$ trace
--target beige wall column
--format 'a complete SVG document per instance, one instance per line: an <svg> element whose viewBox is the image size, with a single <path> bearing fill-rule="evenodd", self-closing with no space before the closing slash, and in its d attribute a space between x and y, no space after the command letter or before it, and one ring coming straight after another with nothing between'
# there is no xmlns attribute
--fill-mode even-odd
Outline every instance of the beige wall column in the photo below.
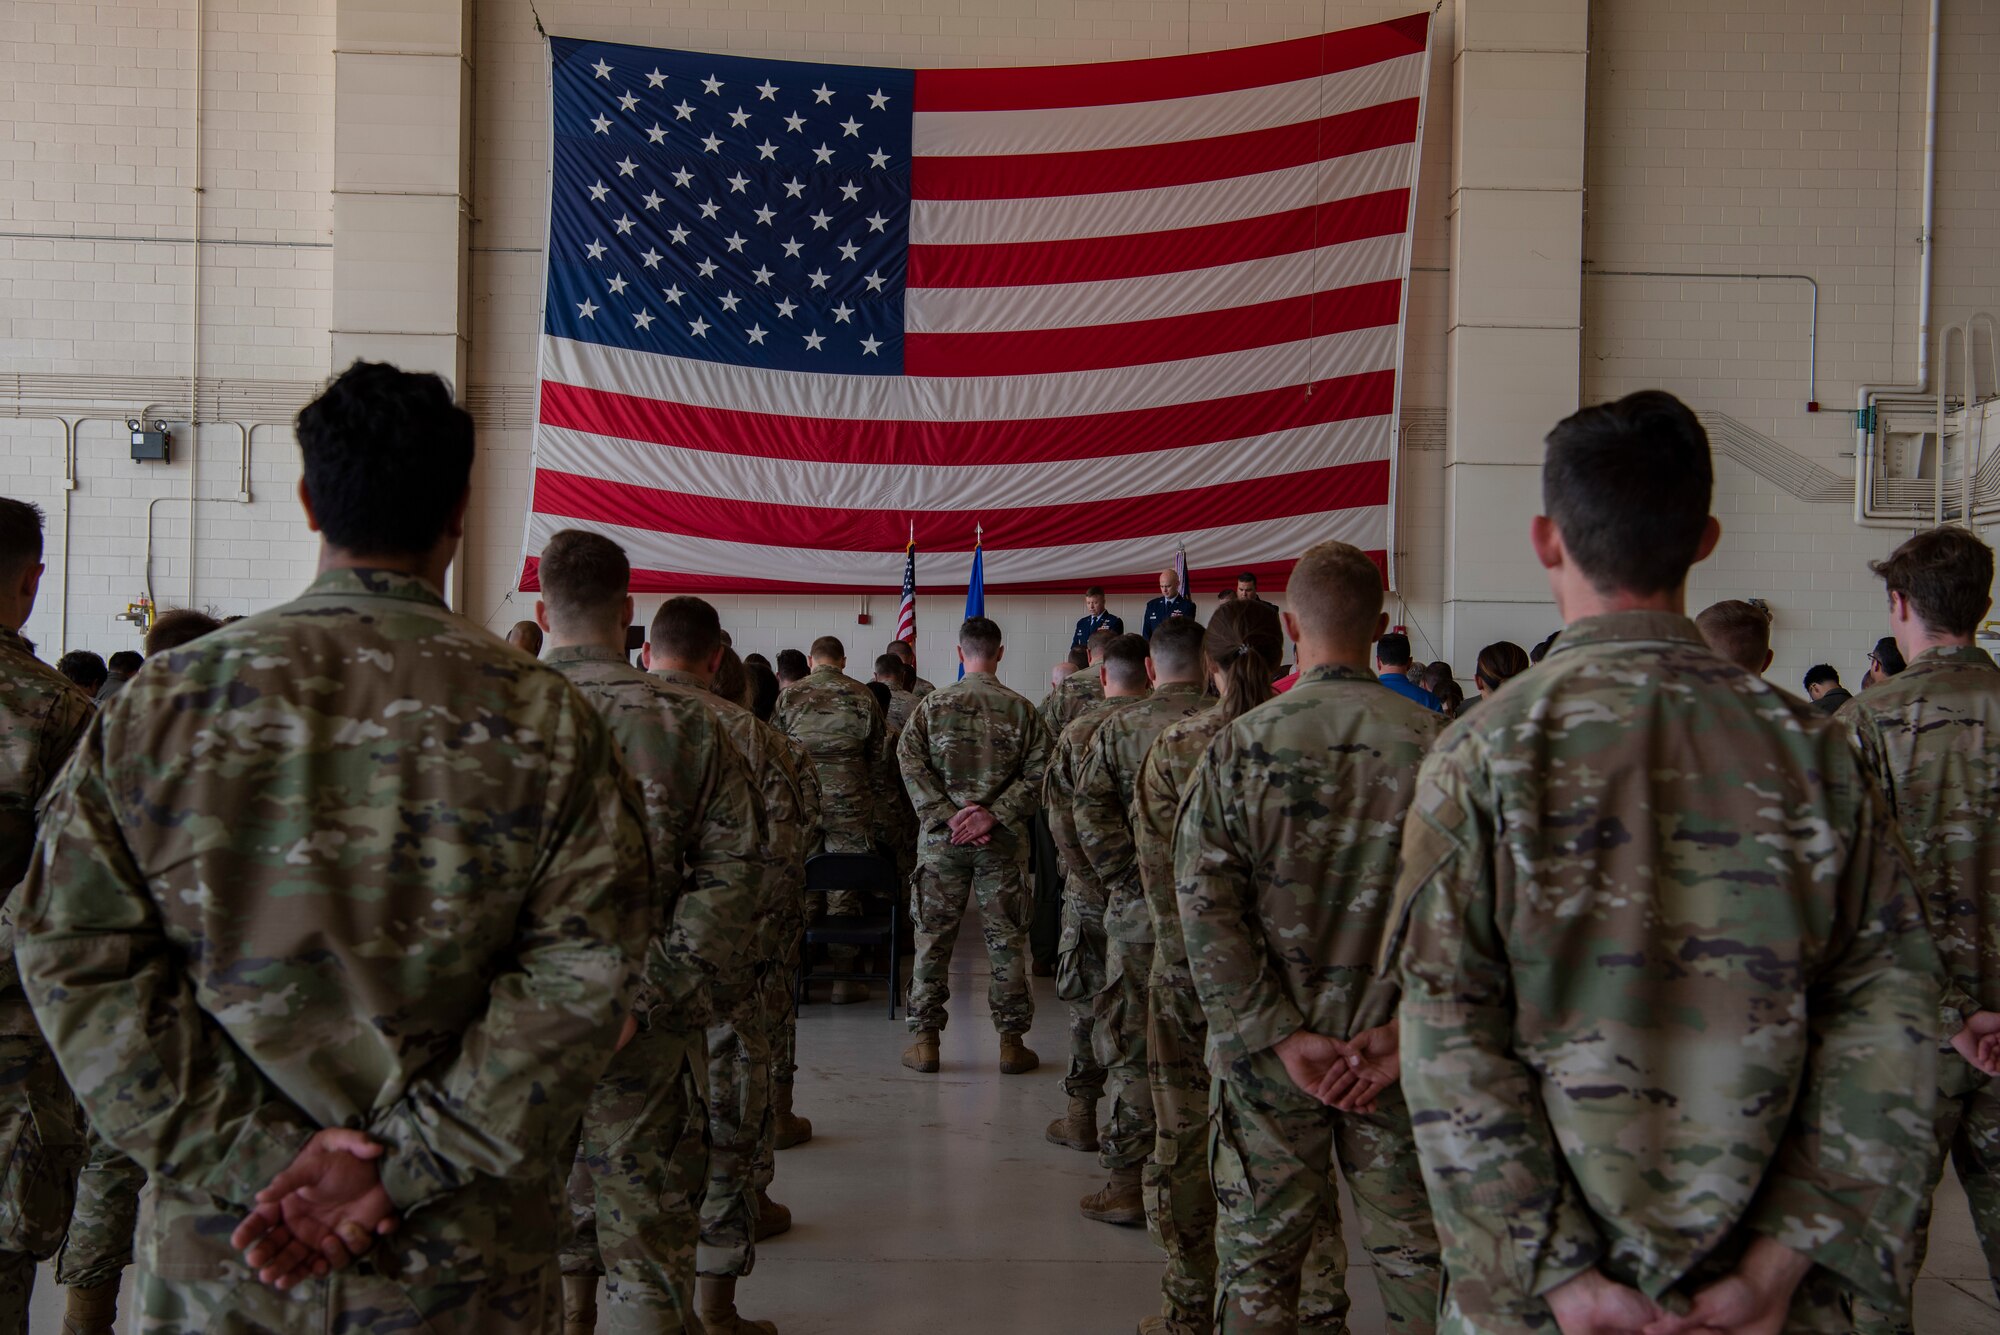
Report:
<svg viewBox="0 0 2000 1335"><path fill-rule="evenodd" d="M473 99L472 0L338 0L335 51L334 241L330 349L333 370L358 359L383 360L444 375L462 399L466 385L470 297L468 243ZM455 565L451 601L460 602L459 569Z"/></svg>
<svg viewBox="0 0 2000 1335"><path fill-rule="evenodd" d="M1469 673L1480 647L1503 638L1529 646L1559 623L1545 581L1528 544L1528 520L1539 511L1540 442L1548 427L1578 404L1585 98L1588 7L1586 0L1460 0L1455 53L1451 296L1448 323L1445 640L1449 660Z"/></svg>

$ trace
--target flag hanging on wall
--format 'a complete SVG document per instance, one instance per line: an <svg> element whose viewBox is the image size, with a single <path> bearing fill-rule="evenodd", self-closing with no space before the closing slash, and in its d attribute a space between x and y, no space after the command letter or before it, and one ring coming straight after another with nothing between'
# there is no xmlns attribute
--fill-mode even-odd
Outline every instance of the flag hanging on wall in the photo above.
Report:
<svg viewBox="0 0 2000 1335"><path fill-rule="evenodd" d="M916 636L916 604L915 539L913 526L906 550L906 558L902 583L896 638L914 647Z"/></svg>
<svg viewBox="0 0 2000 1335"><path fill-rule="evenodd" d="M1411 222L1427 64L1427 14L1366 27L1239 50L1094 65L918 71L792 62L553 38L551 187L539 415L522 587L535 590L537 555L552 532L575 526L614 537L630 554L635 591L870 592L892 587L896 531L909 516L941 588L968 582L974 553L960 544L975 514L994 531L1006 591L1151 588L1162 546L1191 540L1218 571L1254 570L1278 581L1310 543L1338 537L1386 559Z"/></svg>

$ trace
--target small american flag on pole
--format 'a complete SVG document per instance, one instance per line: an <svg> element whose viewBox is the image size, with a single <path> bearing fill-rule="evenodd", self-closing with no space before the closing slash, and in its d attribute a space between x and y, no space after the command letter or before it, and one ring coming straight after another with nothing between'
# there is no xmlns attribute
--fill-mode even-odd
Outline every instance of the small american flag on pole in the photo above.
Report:
<svg viewBox="0 0 2000 1335"><path fill-rule="evenodd" d="M916 548L914 526L912 526L909 542L907 546L896 635L897 639L914 646L916 637L916 583L915 556Z"/></svg>
<svg viewBox="0 0 2000 1335"><path fill-rule="evenodd" d="M819 64L552 39L552 161L539 419L522 588L536 589L536 554L555 530L581 526L626 547L637 591L874 592L886 587L905 515L940 588L966 585L975 517L995 531L996 591L1150 587L1161 546L1192 541L1216 571L1252 570L1279 580L1311 542L1339 537L1387 560L1410 230L1427 65L1427 14L1240 50L1073 67L913 70Z"/></svg>

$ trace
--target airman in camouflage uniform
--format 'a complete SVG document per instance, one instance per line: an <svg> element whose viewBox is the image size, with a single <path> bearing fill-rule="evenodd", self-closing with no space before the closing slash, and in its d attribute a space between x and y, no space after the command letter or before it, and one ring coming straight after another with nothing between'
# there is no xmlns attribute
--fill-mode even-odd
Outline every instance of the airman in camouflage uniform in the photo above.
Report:
<svg viewBox="0 0 2000 1335"><path fill-rule="evenodd" d="M0 1160L9 1166L0 1193L0 1334L27 1335L29 1302L38 1262L56 1253L70 1218L75 1178L84 1156L86 1127L49 1046L38 1029L12 962L13 920L18 907L13 891L28 865L36 837L36 807L94 715L89 698L55 670L39 661L18 631L32 610L41 571L41 515L25 502L0 497L0 893L9 896L0 916L0 1093Z"/></svg>
<svg viewBox="0 0 2000 1335"><path fill-rule="evenodd" d="M1079 1202L1085 1216L1113 1223L1143 1224L1142 1169L1151 1156L1156 1131L1146 1061L1147 987L1154 957L1151 917L1137 867L1130 804L1142 760L1157 736L1169 726L1210 707L1201 680L1200 624L1182 619L1156 635L1151 647L1157 675L1151 696L1113 715L1095 731L1077 783L1074 817L1077 842L1105 893L1106 970L1104 984L1094 1002L1093 1038L1096 1057L1105 1070L1108 1106L1100 1119L1100 1162L1110 1175L1108 1185ZM1146 643L1132 635L1120 641ZM1118 650L1115 641L1105 661Z"/></svg>
<svg viewBox="0 0 2000 1335"><path fill-rule="evenodd" d="M803 862L821 849L820 800L816 774L809 757L797 743L771 729L783 745L783 760L788 778L797 791L799 811L795 858L792 863L794 885L787 902L796 907L781 934L781 953L774 968L767 974L764 994L771 1037L772 1149L788 1148L811 1140L811 1122L793 1111L797 1065L797 1013L793 988L800 964L805 924L806 899ZM768 1191L775 1162L760 1152L758 1187Z"/></svg>
<svg viewBox="0 0 2000 1335"><path fill-rule="evenodd" d="M1865 768L1884 793L1913 859L1916 884L1945 970L1945 1020L1950 1028L1983 1028L1979 1013L2000 1013L2000 667L1973 639L1989 606L1994 564L1990 550L1967 530L1947 527L1916 535L1877 568L1892 593L1891 612L1907 668L1850 700L1836 715L1851 731ZM1948 1156L1957 1168L1997 1293L2000 1289L2000 1083L1947 1046L1941 1051L1935 1132L1940 1159ZM1856 1325L1862 1332L1911 1331L1909 1312L1860 1311ZM1928 1208L1915 1236L1915 1266L1921 1267L1928 1223Z"/></svg>
<svg viewBox="0 0 2000 1335"><path fill-rule="evenodd" d="M544 662L565 676L603 717L643 798L662 933L647 950L637 1033L600 1078L584 1113L578 1159L568 1181L574 1234L563 1250L566 1326L578 1335L594 1331L596 1277L605 1276L611 1329L622 1333L695 1331L694 1285L700 1209L708 1176L707 1031L712 983L733 976L763 906L763 830L748 771L711 709L628 664L622 640L629 617L629 565L615 543L594 534L570 530L553 535L542 552L540 618L548 622Z"/></svg>
<svg viewBox="0 0 2000 1335"><path fill-rule="evenodd" d="M888 725L900 733L921 698L905 686L905 667L899 656L886 653L876 658L874 680L881 683L889 691L890 699L885 711Z"/></svg>
<svg viewBox="0 0 2000 1335"><path fill-rule="evenodd" d="M69 1290L66 1324L75 1328L76 1335L108 1335L115 1323L115 1305L123 1270L132 1263L139 1201L147 1176L139 1165L92 1133L88 1138L88 1157L77 1179L69 1225L56 1259L56 1280Z"/></svg>
<svg viewBox="0 0 2000 1335"><path fill-rule="evenodd" d="M1059 737L1067 726L1093 704L1103 699L1105 694L1099 669L1107 647L1116 636L1105 629L1092 633L1087 642L1089 665L1084 669L1072 673L1051 689L1036 708L1052 737Z"/></svg>
<svg viewBox="0 0 2000 1335"><path fill-rule="evenodd" d="M1029 821L1038 799L1052 741L1029 701L999 683L993 673L1002 655L999 627L984 617L968 619L959 636L967 673L958 683L924 697L899 745L898 761L920 828L917 870L913 893L916 957L912 971L908 1023L917 1040L902 1058L906 1066L931 1073L938 1069L937 1035L947 1023L948 969L968 893L976 896L991 969L989 1001L993 1023L1000 1035L1002 1073L1032 1070L1039 1060L1019 1040L1033 1021L1026 938L1033 902L1027 878Z"/></svg>
<svg viewBox="0 0 2000 1335"><path fill-rule="evenodd" d="M1667 1327L1853 1331L1840 1290L1891 1303L1911 1290L1914 1229L1932 1154L1940 969L1889 811L1825 716L1713 654L1681 609L1688 566L1715 544L1708 443L1696 418L1672 396L1652 390L1577 413L1551 431L1534 544L1568 624L1546 659L1450 731L1426 761L1406 829L1385 967L1400 981L1401 1072L1450 1279L1444 1322L1453 1331L1642 1327L1671 1311Z"/></svg>
<svg viewBox="0 0 2000 1335"><path fill-rule="evenodd" d="M1105 1070L1097 1058L1093 1041L1095 999L1104 986L1106 944L1103 925L1104 891L1077 841L1074 819L1075 784L1095 731L1112 713L1144 697L1145 689L1134 688L1131 693L1099 700L1061 731L1044 779L1042 805L1064 879L1056 976L1058 997L1068 1003L1070 1059L1063 1085L1068 1104L1065 1115L1050 1124L1045 1135L1051 1142L1087 1152L1098 1149L1097 1104L1104 1092Z"/></svg>
<svg viewBox="0 0 2000 1335"><path fill-rule="evenodd" d="M1335 1112L1299 1086L1285 1059L1288 1039L1347 1034L1372 971L1396 869L1399 830L1424 753L1443 725L1441 717L1385 689L1365 667L1368 627L1363 626L1352 663L1321 662L1302 673L1293 689L1241 717L1220 732L1188 783L1174 843L1175 876L1190 972L1208 1025L1208 1061L1217 1083L1210 1164L1216 1200L1216 1329L1225 1332L1296 1329L1302 1269L1317 1230L1340 1236L1332 1167L1336 1159L1358 1209L1391 1328L1409 1333L1435 1330L1441 1276L1437 1245L1416 1166L1409 1113L1392 1089L1372 1112ZM1311 596L1301 590L1325 544L1302 557L1290 584L1295 602ZM1364 580L1380 580L1364 555L1344 547Z"/></svg>

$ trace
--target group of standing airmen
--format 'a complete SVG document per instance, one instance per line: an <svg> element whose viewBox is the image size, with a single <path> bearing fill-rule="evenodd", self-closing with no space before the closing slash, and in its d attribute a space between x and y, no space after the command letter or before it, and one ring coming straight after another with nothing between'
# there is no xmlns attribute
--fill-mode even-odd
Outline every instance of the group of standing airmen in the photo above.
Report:
<svg viewBox="0 0 2000 1335"><path fill-rule="evenodd" d="M1065 1108L1048 1139L1099 1153L1109 1180L1081 1204L1091 1218L1150 1226L1168 1258L1156 1335L1340 1327L1348 1307L1334 1165L1352 1193L1392 1328L1409 1331L1906 1332L1932 1187L1952 1156L1996 1277L2000 1268L2000 670L1973 640L1991 602L1992 552L1963 528L1918 533L1878 566L1908 669L1828 716L1711 653L1683 612L1687 571L1718 542L1707 438L1677 399L1648 392L1572 415L1551 432L1533 544L1567 626L1546 660L1454 725L1381 686L1368 665L1385 623L1379 570L1342 542L1309 548L1288 579L1286 611L1249 599L1092 643L1093 663L1037 708L999 683L1000 628L980 617L960 628L961 681L917 695L901 663L877 662L886 702L846 677L839 643L820 640L766 723L710 604L670 598L651 622L641 671L626 660L630 567L615 543L577 530L552 538L539 561L542 664L451 613L436 594L461 536L473 432L438 379L358 363L300 415L304 505L324 550L306 594L158 657L96 713L20 640L41 571L39 516L0 501L0 860L10 976L0 977L0 1331L23 1331L35 1263L60 1242L87 1133L147 1174L134 1248L145 1331L589 1331L601 1274L613 1331L771 1331L734 1308L758 1238L787 1222L768 1194L775 1150L811 1135L792 1108L793 1006L810 852L873 850L906 833L915 939L906 1067L937 1072L949 960L969 897L979 902L1002 1072L1030 1071L1029 825L1045 809L1066 870L1058 993L1072 1004ZM1296 647L1297 683L1273 698L1286 639Z"/></svg>

